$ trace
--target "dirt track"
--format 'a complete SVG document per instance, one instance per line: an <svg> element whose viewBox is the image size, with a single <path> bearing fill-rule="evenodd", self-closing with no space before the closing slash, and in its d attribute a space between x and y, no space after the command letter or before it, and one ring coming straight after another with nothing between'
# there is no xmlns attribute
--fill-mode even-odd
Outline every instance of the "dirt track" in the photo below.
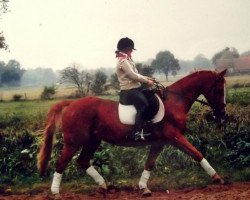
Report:
<svg viewBox="0 0 250 200"><path fill-rule="evenodd" d="M169 193L161 191L161 192L157 191L153 192L152 197L147 197L146 200L202 200L206 199L213 200L250 200L250 182L241 182L239 183L233 183L229 185L210 185L204 188L190 188L179 190L170 190ZM142 199L141 195L136 191L112 191L112 193L107 194L106 198L105 198L99 194L92 195L86 194L77 194L66 192L62 192L61 199L70 200L83 200L112 199L127 200L131 199L135 200ZM0 194L0 200L51 200L55 198L45 192L44 193L34 194L36 195L28 194L17 195L1 196Z"/></svg>

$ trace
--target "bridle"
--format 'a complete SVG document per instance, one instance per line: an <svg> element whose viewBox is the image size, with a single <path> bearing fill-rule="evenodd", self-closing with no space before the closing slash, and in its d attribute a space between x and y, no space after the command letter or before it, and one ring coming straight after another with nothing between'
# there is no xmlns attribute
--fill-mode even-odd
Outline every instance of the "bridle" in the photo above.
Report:
<svg viewBox="0 0 250 200"><path fill-rule="evenodd" d="M218 104L218 96L216 92L215 91L216 87L214 86L219 82L217 81L221 81L223 78L224 77L220 75L215 79L214 83L213 83L208 91L208 93L211 93L212 91L212 100L213 98L212 102L210 99L210 103L211 104L207 103L213 110L213 114L214 112L216 116L221 114L221 113L217 111L219 110L218 107L219 107ZM224 103L220 103L220 104L224 109L226 105L225 102ZM226 113L222 114L225 115L225 114Z"/></svg>
<svg viewBox="0 0 250 200"><path fill-rule="evenodd" d="M218 104L216 100L211 101L211 98L209 104L207 101L196 99L195 102L197 102L203 105L204 106L208 106L213 110L213 114L210 119L211 119L216 122L221 124L227 122L229 118L228 114L224 111L226 110L221 111L221 110L217 104ZM170 93L192 100L189 97L177 92L169 90L169 89L159 82L157 81L155 81L155 89L154 89L157 94L160 94L160 97L164 100L168 99L167 98L167 94ZM220 76L216 78L216 79L209 89L208 92L209 93L213 92L213 94L212 99L216 99L218 98L214 90L215 86L216 85L218 81L220 81L223 77ZM222 105L224 109L226 105L225 103ZM161 93L159 92L162 91Z"/></svg>
<svg viewBox="0 0 250 200"><path fill-rule="evenodd" d="M164 86L164 85L157 81L155 81L155 85L156 89L154 90L158 91L163 90L163 94L161 96L162 99L165 100L167 99L167 93L171 93L179 96L183 96L185 98L190 99L189 97L174 91L168 90L168 88ZM203 100L196 99L195 101L201 103L203 105L210 106L210 104Z"/></svg>
<svg viewBox="0 0 250 200"><path fill-rule="evenodd" d="M166 100L167 98L167 93L169 93L169 92L179 96L181 96L185 98L190 99L189 97L174 91L168 90L164 85L157 81L155 81L155 90L158 91L162 90L162 96L161 96L163 100ZM195 102L197 102L203 105L208 106L212 108L214 113L218 113L218 111L216 111L218 107L216 104L217 101L213 101L209 103L207 101L203 100L196 99ZM213 89L214 91L215 86L218 82L218 81L222 80L223 76L218 76L214 82L211 86L208 91L208 93L211 93ZM213 90L213 95L212 99L217 99L217 96ZM225 103L221 106L225 107L226 105Z"/></svg>

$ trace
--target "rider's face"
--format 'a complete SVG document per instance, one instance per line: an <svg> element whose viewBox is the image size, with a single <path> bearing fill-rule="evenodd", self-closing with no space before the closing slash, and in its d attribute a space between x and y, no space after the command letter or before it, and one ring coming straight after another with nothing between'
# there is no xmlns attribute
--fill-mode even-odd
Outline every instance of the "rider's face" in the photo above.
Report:
<svg viewBox="0 0 250 200"><path fill-rule="evenodd" d="M130 58L133 51L133 49L130 49L126 51L126 53Z"/></svg>

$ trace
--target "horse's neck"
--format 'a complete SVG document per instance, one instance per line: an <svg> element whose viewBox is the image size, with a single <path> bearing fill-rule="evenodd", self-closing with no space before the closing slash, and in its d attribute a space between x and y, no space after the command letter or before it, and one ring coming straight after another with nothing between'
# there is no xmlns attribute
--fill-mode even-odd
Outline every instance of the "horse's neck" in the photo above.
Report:
<svg viewBox="0 0 250 200"><path fill-rule="evenodd" d="M174 91L177 94L181 95L183 98L183 100L187 106L187 109L189 109L195 101L200 95L204 93L204 85L209 82L210 76L205 73L201 74L197 73L190 75L178 81L169 87L170 91Z"/></svg>

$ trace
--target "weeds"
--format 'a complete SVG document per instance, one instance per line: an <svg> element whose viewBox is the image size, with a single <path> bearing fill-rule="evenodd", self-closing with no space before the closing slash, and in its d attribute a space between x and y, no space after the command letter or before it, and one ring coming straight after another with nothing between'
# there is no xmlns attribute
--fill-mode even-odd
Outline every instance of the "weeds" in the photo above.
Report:
<svg viewBox="0 0 250 200"><path fill-rule="evenodd" d="M227 110L230 116L227 124L218 126L212 122L206 120L206 116L209 111L208 107L204 107L194 104L188 118L187 129L187 138L206 158L217 169L228 169L223 172L229 175L233 171L237 171L237 180L246 180L246 177L250 177L250 159L249 155L250 145L250 130L249 103L246 107L231 103L227 105ZM36 166L36 158L41 138L37 136L36 131L44 127L44 123L49 106L53 103L48 101L46 106L44 101L36 104L33 102L26 101L24 102L12 102L14 107L19 108L17 112L6 111L0 114L0 183L12 185L34 183L40 182ZM113 146L107 143L103 143L95 154L92 162L100 173L110 182L121 184L123 179L133 179L135 176L139 178L143 170L144 164L147 158L148 147L132 148L128 148ZM208 178L197 163L193 159L182 152L171 146L166 145L157 161L156 169L153 173L154 177L168 180L168 184L185 186L191 184L204 184L204 181L200 181L199 176ZM64 180L69 181L83 179L87 182L93 181L87 176L85 176L85 172L79 168L76 162L80 152L78 152L64 172ZM60 130L56 135L52 156L49 167L47 177L51 177L55 169L55 164L59 156L63 146L63 138ZM36 108L31 111L27 109L20 111L26 105L34 106L39 104L39 108ZM198 176L197 170L201 170L202 174ZM6 106L2 102L0 106Z"/></svg>

